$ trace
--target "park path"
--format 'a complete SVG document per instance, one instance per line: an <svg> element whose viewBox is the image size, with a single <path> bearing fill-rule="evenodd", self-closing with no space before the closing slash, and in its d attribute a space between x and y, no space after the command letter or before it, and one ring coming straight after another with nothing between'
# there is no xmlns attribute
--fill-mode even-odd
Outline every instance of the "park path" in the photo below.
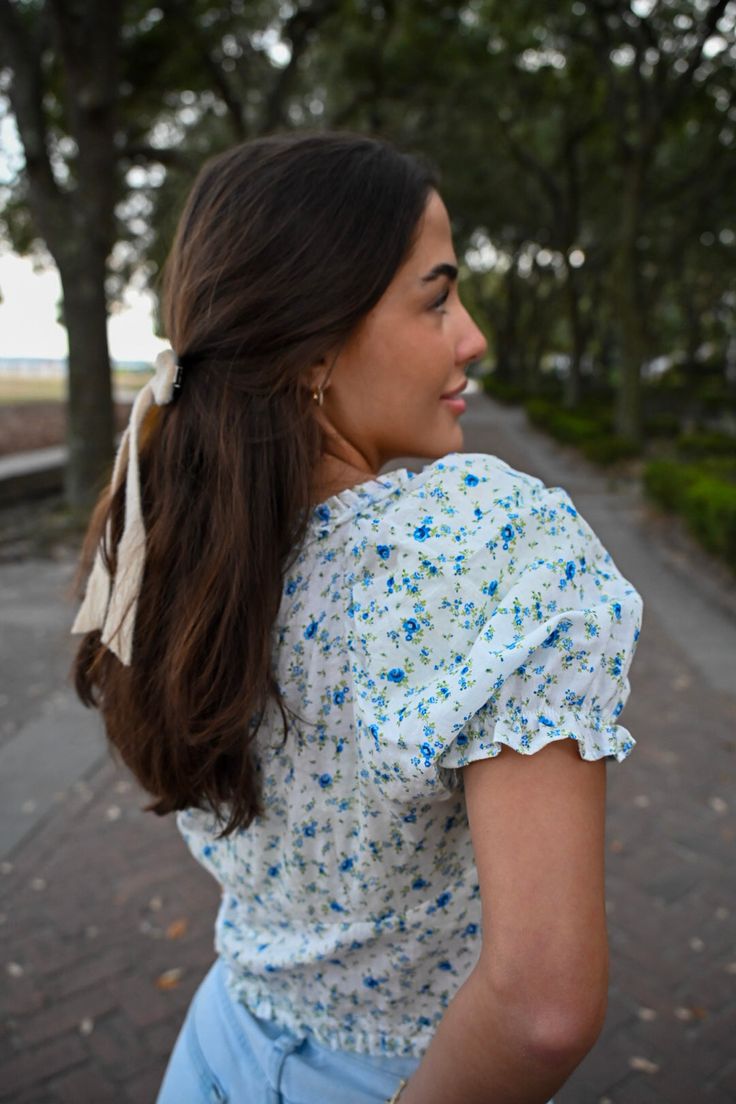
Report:
<svg viewBox="0 0 736 1104"><path fill-rule="evenodd" d="M625 763L608 765L607 904L611 953L611 985L606 1026L598 1044L555 1098L558 1104L726 1104L736 1099L736 967L734 857L736 790L736 604L733 583L679 528L657 517L627 478L613 480L527 426L523 413L472 394L463 420L466 451L485 451L566 490L645 600L644 625L631 675L632 694L622 719L638 743ZM212 929L217 901L216 885L190 858L171 821L142 813L143 796L106 755L97 719L78 707L63 680L71 653L67 630L73 612L61 593L72 576L71 556L62 550L54 557L0 565L2 616L3 725L0 729L0 870L3 991L0 1000L0 1100L21 1104L147 1104L154 1100L161 1074L190 996L212 959Z"/></svg>

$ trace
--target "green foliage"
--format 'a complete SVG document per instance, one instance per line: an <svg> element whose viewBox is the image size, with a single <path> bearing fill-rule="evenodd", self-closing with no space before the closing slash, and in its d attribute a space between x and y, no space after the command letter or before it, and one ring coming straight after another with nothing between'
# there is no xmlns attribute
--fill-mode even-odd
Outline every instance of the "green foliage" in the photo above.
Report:
<svg viewBox="0 0 736 1104"><path fill-rule="evenodd" d="M721 459L689 464L670 459L652 460L646 466L644 472L644 486L648 495L665 508L682 516L691 530L707 549L724 558L732 567L736 568L736 460Z"/></svg>
<svg viewBox="0 0 736 1104"><path fill-rule="evenodd" d="M653 499L670 511L681 512L685 490L697 477L697 468L691 465L686 465L671 459L658 459L647 462L643 474L643 482L646 493Z"/></svg>
<svg viewBox="0 0 736 1104"><path fill-rule="evenodd" d="M683 434L676 440L676 446L679 454L686 459L691 459L713 457L732 457L736 461L736 437L725 433L701 431Z"/></svg>
<svg viewBox="0 0 736 1104"><path fill-rule="evenodd" d="M511 383L499 378L493 374L489 374L482 378L482 385L484 392L493 398L501 402L511 405L516 405L523 401L525 394L525 389L517 383Z"/></svg>
<svg viewBox="0 0 736 1104"><path fill-rule="evenodd" d="M554 403L542 398L533 398L525 401L524 406L530 421L564 443L578 445L595 440L601 434L601 425L594 419L583 415L562 410Z"/></svg>
<svg viewBox="0 0 736 1104"><path fill-rule="evenodd" d="M709 550L724 558L731 566L736 567L736 484L704 473L697 476L690 484L684 497L682 512L690 528Z"/></svg>
<svg viewBox="0 0 736 1104"><path fill-rule="evenodd" d="M658 413L649 415L645 418L644 425L645 435L648 439L657 438L674 438L680 433L681 423L680 417L673 412L663 411Z"/></svg>
<svg viewBox="0 0 736 1104"><path fill-rule="evenodd" d="M583 443L582 450L588 459L604 466L616 463L617 461L635 458L641 455L642 447L640 443L630 438L613 433L605 433Z"/></svg>
<svg viewBox="0 0 736 1104"><path fill-rule="evenodd" d="M593 401L589 407L591 412L587 414L565 411L557 403L538 397L526 400L524 406L530 421L563 443L577 446L589 460L604 466L639 455L642 447L635 441L618 435L611 431L611 412Z"/></svg>

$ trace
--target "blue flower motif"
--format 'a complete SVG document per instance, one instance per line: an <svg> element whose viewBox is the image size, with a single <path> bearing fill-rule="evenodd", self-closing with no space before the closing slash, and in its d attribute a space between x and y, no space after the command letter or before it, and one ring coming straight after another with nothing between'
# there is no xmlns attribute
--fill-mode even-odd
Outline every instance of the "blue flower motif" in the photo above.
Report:
<svg viewBox="0 0 736 1104"><path fill-rule="evenodd" d="M341 862L340 866L340 870L347 871L353 868L354 864L354 859L351 857L347 857Z"/></svg>
<svg viewBox="0 0 736 1104"><path fill-rule="evenodd" d="M378 545L377 548L378 555L384 560L389 558L390 554L390 547L386 545Z"/></svg>
<svg viewBox="0 0 736 1104"><path fill-rule="evenodd" d="M573 561L568 561L565 568L565 574L567 579L570 580L574 577L576 571L576 567Z"/></svg>
<svg viewBox="0 0 736 1104"><path fill-rule="evenodd" d="M320 774L318 781L321 788L328 788L332 783L333 779L331 774L327 773Z"/></svg>
<svg viewBox="0 0 736 1104"><path fill-rule="evenodd" d="M430 529L426 525L422 525L415 528L414 532L414 536L416 540L420 541L424 541L429 537L430 533Z"/></svg>
<svg viewBox="0 0 736 1104"><path fill-rule="evenodd" d="M443 908L450 902L452 895L450 891L446 891L436 898L436 903L439 908Z"/></svg>
<svg viewBox="0 0 736 1104"><path fill-rule="evenodd" d="M479 481L478 477L471 473L467 473L464 480L465 484L469 486L474 486L478 485Z"/></svg>
<svg viewBox="0 0 736 1104"><path fill-rule="evenodd" d="M403 621L402 626L406 632L410 633L414 633L419 630L419 622L414 618L408 618Z"/></svg>
<svg viewBox="0 0 736 1104"><path fill-rule="evenodd" d="M307 639L311 639L316 633L318 629L318 622L314 621L310 621L309 625L307 627L304 631L304 637Z"/></svg>
<svg viewBox="0 0 736 1104"><path fill-rule="evenodd" d="M388 673L387 677L391 681L395 683L399 683L403 680L405 676L405 671L401 668L392 668Z"/></svg>

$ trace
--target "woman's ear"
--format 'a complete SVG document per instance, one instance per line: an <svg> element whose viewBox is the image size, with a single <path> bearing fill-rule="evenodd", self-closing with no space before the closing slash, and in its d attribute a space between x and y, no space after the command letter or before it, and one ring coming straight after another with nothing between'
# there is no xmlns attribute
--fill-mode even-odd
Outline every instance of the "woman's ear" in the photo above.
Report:
<svg viewBox="0 0 736 1104"><path fill-rule="evenodd" d="M331 350L312 364L307 372L306 377L310 391L316 391L320 386L324 388L331 376L340 351L339 347Z"/></svg>

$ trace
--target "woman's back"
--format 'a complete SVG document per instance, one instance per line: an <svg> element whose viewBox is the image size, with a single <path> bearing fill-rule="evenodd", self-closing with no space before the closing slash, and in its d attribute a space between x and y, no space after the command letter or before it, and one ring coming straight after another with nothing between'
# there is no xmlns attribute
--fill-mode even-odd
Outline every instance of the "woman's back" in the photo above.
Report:
<svg viewBox="0 0 736 1104"><path fill-rule="evenodd" d="M616 721L630 690L626 675L639 633L641 602L562 490L545 485L490 455L452 453L414 473L403 468L334 495L313 510L306 538L286 578L273 636L273 665L286 705L300 715L283 738L274 707L259 731L255 751L266 811L246 830L218 841L216 820L192 809L178 814L178 824L194 854L224 886L217 925L217 948L228 967L230 988L254 1013L298 1032L308 1028L325 1046L361 1052L421 1056L449 1003L478 960L483 940L481 902L460 769L472 761L497 755L504 744L528 755L553 741L573 736L584 759L626 758L635 741Z"/></svg>

